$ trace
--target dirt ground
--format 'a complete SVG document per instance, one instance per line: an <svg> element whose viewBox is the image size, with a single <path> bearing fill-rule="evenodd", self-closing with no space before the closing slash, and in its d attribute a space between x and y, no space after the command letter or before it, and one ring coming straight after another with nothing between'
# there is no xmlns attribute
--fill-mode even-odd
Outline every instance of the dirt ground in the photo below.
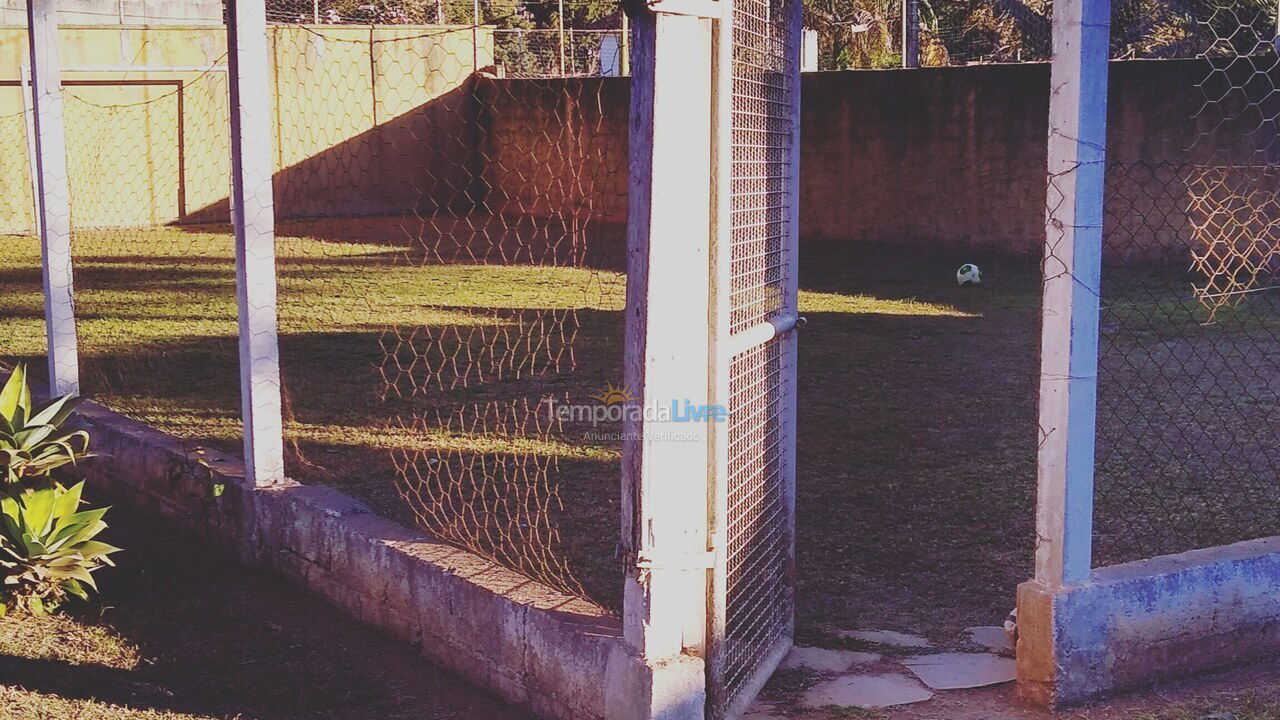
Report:
<svg viewBox="0 0 1280 720"><path fill-rule="evenodd" d="M884 710L824 709L806 711L795 708L794 699L809 684L804 675L780 672L766 689L757 705L789 720L832 720L837 719L882 720L1280 720L1280 657L1208 674L1178 682L1162 684L1054 713L1026 706L1016 698L1012 684L986 689L938 693L932 701Z"/></svg>
<svg viewBox="0 0 1280 720"><path fill-rule="evenodd" d="M91 604L70 606L64 615L40 620L9 618L0 621L0 716L6 720L528 720L532 718L375 633L346 620L325 605L275 581L228 564L212 552L118 509L111 510L111 540L125 546L117 568L101 574L102 593ZM797 711L793 700L814 680L796 671L780 672L764 692L762 703L795 720L1249 720L1280 720L1280 658L1121 696L1054 715L1020 706L1010 685L984 690L941 693L930 702L883 711L834 710Z"/></svg>
<svg viewBox="0 0 1280 720"><path fill-rule="evenodd" d="M127 549L117 556L118 568L100 572L101 594L88 604L69 605L65 615L38 620L9 618L0 621L0 716L6 720L422 720L526 720L530 717L369 629L353 623L321 603L279 583L227 563L216 554L114 507L108 515L110 541Z"/></svg>

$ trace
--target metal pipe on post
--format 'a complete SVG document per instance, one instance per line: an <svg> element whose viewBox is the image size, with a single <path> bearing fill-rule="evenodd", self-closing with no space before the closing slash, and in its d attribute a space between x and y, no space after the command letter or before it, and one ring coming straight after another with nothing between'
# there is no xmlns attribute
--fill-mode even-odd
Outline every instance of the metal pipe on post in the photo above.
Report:
<svg viewBox="0 0 1280 720"><path fill-rule="evenodd" d="M559 70L561 78L566 76L566 53L565 38L564 15L564 5L563 0L558 0L558 15L557 17L559 45Z"/></svg>
<svg viewBox="0 0 1280 720"><path fill-rule="evenodd" d="M624 11L621 15L621 33L620 44L621 48L620 67L620 75L625 76L630 76L630 27L629 18Z"/></svg>
<svg viewBox="0 0 1280 720"><path fill-rule="evenodd" d="M80 390L77 334L75 320L69 196L60 59L58 45L57 0L28 0L27 6L35 164L32 168L35 178L37 216L36 222L41 244L44 309L48 349L48 369L50 389L54 395L79 394Z"/></svg>
<svg viewBox="0 0 1280 720"><path fill-rule="evenodd" d="M1108 75L1110 0L1059 0L1054 7L1048 145L1048 184L1044 273L1039 420L1036 580L1050 588L1083 581L1091 571L1099 306Z"/></svg>
<svg viewBox="0 0 1280 720"><path fill-rule="evenodd" d="M473 73L479 73L479 37L480 13L479 0L472 0L473 8L472 40L473 48Z"/></svg>
<svg viewBox="0 0 1280 720"><path fill-rule="evenodd" d="M313 23L318 25L320 23L319 14L319 0L312 0L313 19Z"/></svg>
<svg viewBox="0 0 1280 720"><path fill-rule="evenodd" d="M21 93L23 109L27 166L29 170L29 181L33 203L33 228L37 237L41 236L39 175L37 171L36 148L36 139L33 110L33 97L31 93L31 74L29 65L23 64L20 69Z"/></svg>
<svg viewBox="0 0 1280 720"><path fill-rule="evenodd" d="M902 67L907 68L915 68L919 66L920 51L919 46L920 35L919 30L919 0L902 0L902 14L903 18L902 35Z"/></svg>
<svg viewBox="0 0 1280 720"><path fill-rule="evenodd" d="M230 94L231 204L235 245L242 413L247 477L253 485L264 486L284 480L281 390L278 342L271 125L266 26L264 0L227 0L228 77Z"/></svg>

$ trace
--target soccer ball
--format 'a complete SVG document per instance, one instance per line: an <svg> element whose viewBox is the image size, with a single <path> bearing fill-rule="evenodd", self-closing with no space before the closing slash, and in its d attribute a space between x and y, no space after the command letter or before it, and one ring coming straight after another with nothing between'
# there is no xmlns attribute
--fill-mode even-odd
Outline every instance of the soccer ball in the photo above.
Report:
<svg viewBox="0 0 1280 720"><path fill-rule="evenodd" d="M979 268L975 265L970 263L966 263L959 268L956 275L957 284L961 286L976 285L981 283L981 274Z"/></svg>

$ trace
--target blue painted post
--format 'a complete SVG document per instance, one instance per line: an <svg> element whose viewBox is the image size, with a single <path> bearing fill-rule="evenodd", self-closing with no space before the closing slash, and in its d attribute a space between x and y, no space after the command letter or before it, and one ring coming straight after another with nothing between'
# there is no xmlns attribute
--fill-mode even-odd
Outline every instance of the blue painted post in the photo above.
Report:
<svg viewBox="0 0 1280 720"><path fill-rule="evenodd" d="M1059 0L1054 7L1048 146L1048 176L1039 423L1036 579L1052 588L1086 579L1091 572L1091 557L1100 279L1109 47L1110 0Z"/></svg>

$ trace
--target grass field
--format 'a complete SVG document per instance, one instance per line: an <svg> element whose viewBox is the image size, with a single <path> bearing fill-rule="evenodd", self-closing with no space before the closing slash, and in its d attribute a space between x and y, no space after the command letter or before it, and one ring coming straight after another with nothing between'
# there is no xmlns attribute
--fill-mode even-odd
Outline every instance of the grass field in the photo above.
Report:
<svg viewBox="0 0 1280 720"><path fill-rule="evenodd" d="M1034 262L912 254L831 252L818 248L804 256L800 307L811 322L801 336L798 461L798 632L802 641L839 645L838 630L871 626L914 630L946 643L968 624L998 624L1012 604L1014 587L1030 575L1036 443L1035 405L1038 335L1038 269ZM502 467L539 467L552 482L535 509L547 526L527 529L519 517L507 519L552 549L526 561L549 574L569 576L591 597L616 609L620 592L616 562L619 448L577 433L481 431L450 422L404 423L403 419L556 394L582 400L620 381L624 279L609 261L586 268L421 263L410 254L377 242L344 242L308 226L283 223L279 234L281 352L287 403L290 474L302 481L335 485L407 524L423 519L406 500L396 461L475 457ZM234 298L230 238L221 227L204 232L170 229L130 235L83 236L78 250L76 284L86 390L104 403L201 445L237 453L239 441ZM30 239L8 238L0 248L0 340L5 358L40 362L43 332L35 245ZM955 287L954 268L963 260L981 263L986 282L978 289ZM1122 522L1102 525L1103 538L1130 536ZM1154 391L1145 401L1164 408L1170 400Z"/></svg>

